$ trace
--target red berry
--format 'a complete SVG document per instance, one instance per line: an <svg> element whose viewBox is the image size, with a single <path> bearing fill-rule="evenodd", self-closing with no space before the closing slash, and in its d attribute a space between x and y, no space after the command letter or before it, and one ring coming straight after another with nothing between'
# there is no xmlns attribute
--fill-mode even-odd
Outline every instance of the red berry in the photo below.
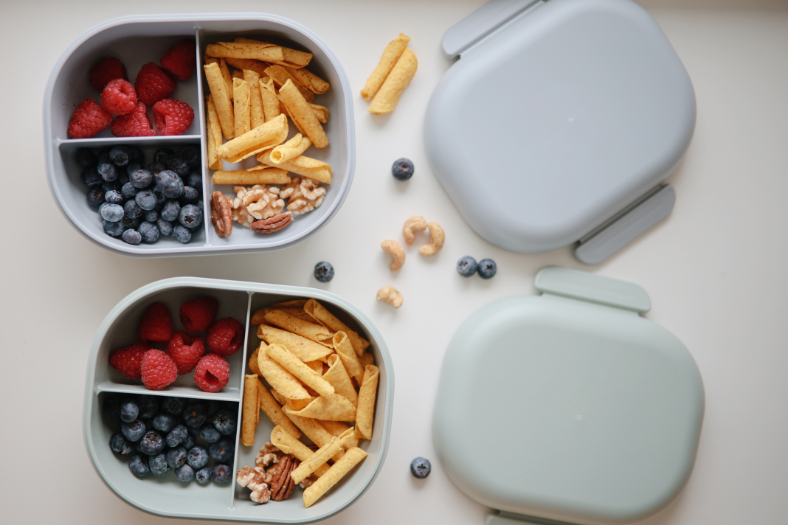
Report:
<svg viewBox="0 0 788 525"><path fill-rule="evenodd" d="M187 40L179 43L169 49L162 57L160 61L163 68L179 80L184 81L191 77L196 67L196 49L194 40Z"/></svg>
<svg viewBox="0 0 788 525"><path fill-rule="evenodd" d="M191 372L195 367L205 351L205 345L202 339L190 335L182 331L176 331L170 340L166 351L176 364L179 376Z"/></svg>
<svg viewBox="0 0 788 525"><path fill-rule="evenodd" d="M121 79L128 80L125 66L116 57L109 57L101 60L89 73L89 79L92 86L98 90L102 90L111 81L115 79Z"/></svg>
<svg viewBox="0 0 788 525"><path fill-rule="evenodd" d="M157 135L156 131L152 128L146 114L146 109L144 103L138 102L135 109L129 114L116 117L112 123L111 128L112 135L119 137L136 136L153 136Z"/></svg>
<svg viewBox="0 0 788 525"><path fill-rule="evenodd" d="M130 113L136 108L137 102L137 96L131 83L126 80L120 79L115 79L108 83L102 92L101 105L114 115L124 115Z"/></svg>
<svg viewBox="0 0 788 525"><path fill-rule="evenodd" d="M67 131L70 138L91 138L111 125L112 119L111 114L92 99L88 98L81 102L74 111L71 117Z"/></svg>
<svg viewBox="0 0 788 525"><path fill-rule="evenodd" d="M161 135L181 135L189 128L194 118L194 111L189 105L183 102L172 99L166 99L155 103L153 109L155 124Z"/></svg>
<svg viewBox="0 0 788 525"><path fill-rule="evenodd" d="M141 378L146 387L151 390L159 390L173 383L177 377L177 367L174 361L163 351L154 349L149 349L143 356L141 367Z"/></svg>
<svg viewBox="0 0 788 525"><path fill-rule="evenodd" d="M223 356L230 356L239 350L243 342L244 334L244 328L242 324L233 318L226 318L217 321L208 328L207 339L208 347L214 352Z"/></svg>
<svg viewBox="0 0 788 525"><path fill-rule="evenodd" d="M143 66L137 76L134 87L137 93L138 100L147 105L151 105L169 96L175 90L175 81L171 78L154 63L150 62Z"/></svg>
<svg viewBox="0 0 788 525"><path fill-rule="evenodd" d="M173 322L170 314L166 306L161 303L153 303L146 310L137 328L138 339L142 342L168 342L172 336L173 328Z"/></svg>
<svg viewBox="0 0 788 525"><path fill-rule="evenodd" d="M197 385L204 391L214 393L219 391L227 385L229 379L230 367L226 360L220 356L215 354L209 354L200 359L195 370L194 379Z"/></svg>
<svg viewBox="0 0 788 525"><path fill-rule="evenodd" d="M206 329L213 320L218 310L218 304L217 300L210 297L200 297L182 304L180 308L180 319L185 328L190 332L198 332Z"/></svg>
<svg viewBox="0 0 788 525"><path fill-rule="evenodd" d="M147 345L140 343L135 344L115 350L110 356L109 361L110 365L126 377L132 379L141 379L141 367L143 356L148 349Z"/></svg>

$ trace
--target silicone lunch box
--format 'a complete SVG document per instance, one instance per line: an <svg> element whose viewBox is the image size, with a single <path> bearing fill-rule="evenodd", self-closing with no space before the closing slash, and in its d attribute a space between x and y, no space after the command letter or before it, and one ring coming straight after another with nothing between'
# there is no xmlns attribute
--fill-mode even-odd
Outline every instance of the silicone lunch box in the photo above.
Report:
<svg viewBox="0 0 788 525"><path fill-rule="evenodd" d="M425 116L424 140L429 162L442 185L470 226L484 239L507 250L523 253L542 252L577 243L574 253L581 262L592 264L601 262L671 212L675 199L674 189L661 183L671 174L688 148L695 126L696 108L693 86L683 64L654 19L632 0L493 0L446 31L441 44L448 58L458 58L436 86Z"/></svg>
<svg viewBox="0 0 788 525"><path fill-rule="evenodd" d="M326 44L307 28L282 17L261 13L222 13L137 16L114 19L91 29L72 44L55 65L46 88L44 103L45 148L48 180L56 201L67 218L81 233L100 245L125 254L145 256L166 256L239 252L268 251L293 245L319 230L336 214L350 191L355 165L355 133L350 85L339 61ZM206 161L202 167L204 214L202 227L194 231L191 242L184 245L172 237L160 237L156 243L133 246L104 233L100 217L86 203L86 189L80 180L80 171L74 156L79 147L97 148L119 144L133 144L142 148L149 162L155 150L162 147L175 148L188 144L198 146L205 160L207 153L206 124L204 98L209 92L202 69L204 51L207 44L235 39L240 36L268 41L314 54L308 69L328 81L332 87L325 94L317 96L315 102L328 107L330 116L325 128L331 144L323 149L310 149L309 155L332 164L332 179L322 205L313 211L298 217L286 228L271 235L261 235L239 225L227 239L217 236L211 222L210 195L215 189L233 197L232 186L213 186ZM189 104L195 111L194 122L184 135L114 138L108 129L91 139L68 139L66 132L70 117L76 105L86 98L100 99L100 95L88 82L88 72L103 57L116 56L125 64L132 83L141 66L148 62L156 62L169 47L187 38L197 39L197 71L186 82L179 82L171 97ZM248 158L242 165L225 164L225 169L246 169L257 162ZM292 135L296 133L295 126L290 126Z"/></svg>
<svg viewBox="0 0 788 525"><path fill-rule="evenodd" d="M548 520L589 525L629 522L643 519L667 505L683 488L694 465L704 412L704 390L699 370L686 347L665 329L638 315L651 309L648 294L637 285L575 270L553 267L539 271L533 285L543 295L506 298L482 308L463 323L449 344L444 360L433 418L433 441L441 465L457 487L473 499L497 511L488 516L487 525L520 525Z"/></svg>
<svg viewBox="0 0 788 525"><path fill-rule="evenodd" d="M90 352L84 406L84 435L89 455L98 474L111 490L127 502L142 510L162 516L273 523L307 523L324 519L341 511L362 495L378 475L386 456L391 426L394 383L393 367L387 347L381 335L366 316L348 302L333 294L316 289L190 277L180 277L158 281L140 288L118 303L101 324ZM237 402L239 423L244 374L249 373L247 360L259 343L255 326L250 326L250 315L256 310L275 303L298 298L314 298L368 340L380 373L375 412L375 423L372 440L361 440L360 447L366 450L368 457L313 506L304 509L301 489L297 487L288 500L259 505L249 500L249 490L237 486L234 479L231 484L221 485L213 482L203 487L194 482L181 484L171 473L161 478L149 477L139 480L130 473L127 460L110 451L109 440L113 432L102 414L101 406L112 394L135 394L179 397L189 399ZM145 309L154 302L163 302L174 316L178 330L177 312L181 303L207 294L220 302L217 318L232 317L246 324L247 334L243 349L228 358L231 373L228 385L218 393L205 393L195 384L191 375L179 376L175 383L160 391L149 391L138 381L127 379L109 366L108 358L112 350L131 344L136 341L136 327ZM234 472L244 466L254 466L258 449L269 439L273 424L261 414L253 448L240 445L240 423L235 440Z"/></svg>

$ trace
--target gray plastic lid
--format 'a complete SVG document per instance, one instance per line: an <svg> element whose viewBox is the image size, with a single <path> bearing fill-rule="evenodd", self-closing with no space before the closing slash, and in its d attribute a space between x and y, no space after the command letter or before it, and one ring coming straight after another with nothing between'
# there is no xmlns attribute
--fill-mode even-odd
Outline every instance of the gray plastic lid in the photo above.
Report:
<svg viewBox="0 0 788 525"><path fill-rule="evenodd" d="M527 516L583 524L643 519L668 504L686 483L694 464L704 411L704 395L701 377L693 358L680 341L664 329L638 315L651 307L647 293L637 285L565 268L545 268L536 276L535 286L544 295L509 298L486 306L465 321L453 338L445 355L433 418L433 441L440 463L453 482L472 499L515 517Z"/></svg>
<svg viewBox="0 0 788 525"><path fill-rule="evenodd" d="M694 92L688 74L659 26L647 12L629 0L556 0L531 2L494 0L448 30L443 39L443 50L451 57L461 56L436 86L425 116L425 147L434 172L470 226L487 241L509 250L524 253L552 250L581 240L590 246L577 258L586 263L598 263L669 213L674 202L673 192L657 192L660 183L671 173L687 149L694 130L696 111ZM594 238L615 222L625 223L603 238ZM648 209L632 210L638 204Z"/></svg>

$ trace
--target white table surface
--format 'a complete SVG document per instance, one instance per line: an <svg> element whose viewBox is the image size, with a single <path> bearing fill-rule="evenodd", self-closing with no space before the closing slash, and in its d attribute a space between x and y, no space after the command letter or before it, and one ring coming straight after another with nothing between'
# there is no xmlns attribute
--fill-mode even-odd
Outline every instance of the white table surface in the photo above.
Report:
<svg viewBox="0 0 788 525"><path fill-rule="evenodd" d="M432 474L425 482L412 479L407 466L416 455L436 459L430 436L431 414L442 357L450 337L461 322L481 306L502 297L531 293L534 272L547 265L565 265L639 283L650 293L654 309L646 315L682 339L698 363L706 390L706 412L696 465L687 486L674 503L644 523L651 525L788 524L788 306L788 234L788 1L643 0L641 4L657 19L688 69L697 93L697 127L687 157L670 179L679 197L668 218L604 263L588 268L574 261L568 248L536 256L507 253L481 240L465 224L428 168L422 142L423 114L432 89L449 65L439 50L440 37L447 28L482 4L482 0L356 1L157 1L103 2L4 2L0 22L5 48L0 86L0 156L7 193L0 211L3 229L0 388L0 518L3 523L165 523L167 519L144 514L115 497L93 470L84 447L81 427L86 358L96 330L109 309L134 289L159 278L188 275L321 287L343 296L366 312L386 337L397 373L393 429L387 460L376 482L358 502L326 524L446 523L481 524L488 510L461 494L434 461ZM45 83L62 50L87 29L107 19L133 13L206 12L216 11L271 11L298 20L322 37L342 61L355 93L361 88L387 42L401 31L408 34L419 59L419 71L393 114L376 118L366 112L367 103L356 95L357 167L352 191L337 217L319 234L295 247L277 253L146 260L121 256L94 245L67 223L47 190L42 145L42 102ZM429 260L408 249L408 261L398 275L391 275L380 241L398 237L403 220L415 213L442 224L448 239L440 255ZM456 260L466 254L498 261L498 275L490 281L461 278L454 270ZM389 170L393 160L405 156L415 161L416 174L408 184L394 181ZM399 311L374 301L377 288L394 284L406 297ZM330 260L338 272L330 285L317 284L311 273L318 260Z"/></svg>

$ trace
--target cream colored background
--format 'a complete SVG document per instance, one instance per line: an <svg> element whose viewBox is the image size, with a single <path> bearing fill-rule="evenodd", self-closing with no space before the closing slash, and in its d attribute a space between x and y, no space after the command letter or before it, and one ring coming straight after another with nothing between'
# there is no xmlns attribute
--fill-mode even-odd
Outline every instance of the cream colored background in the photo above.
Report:
<svg viewBox="0 0 788 525"><path fill-rule="evenodd" d="M567 249L532 256L507 253L482 241L465 224L428 168L422 144L422 119L431 91L449 65L438 46L443 31L479 6L483 1L204 1L174 2L145 0L104 2L3 2L0 26L5 47L0 88L0 156L5 189L0 210L3 237L0 330L0 518L3 523L164 523L168 520L144 514L116 498L94 473L84 448L81 425L86 359L96 328L112 306L135 288L163 277L190 275L323 287L346 298L366 312L385 336L395 362L396 386L394 421L388 458L376 482L358 502L326 524L370 524L435 523L482 524L487 511L454 488L437 463L427 481L414 480L407 469L411 458L420 455L435 459L430 437L431 413L442 356L451 336L462 320L481 306L501 297L532 293L532 277L539 268L552 263L580 268ZM56 208L45 181L42 147L42 102L45 83L60 52L83 32L106 19L132 13L208 12L217 11L269 11L298 20L323 38L343 62L354 91L359 91L386 43L401 31L408 33L420 62L418 73L393 115L375 119L366 112L367 103L356 96L357 166L353 188L341 212L319 235L289 250L268 254L143 260L121 256L100 248L77 233ZM588 270L641 284L652 297L653 311L646 316L677 335L693 353L703 376L708 401L696 468L680 498L646 523L653 525L788 524L788 307L788 234L788 1L642 0L642 4L657 19L687 67L697 92L698 124L686 159L671 178L679 196L671 216L611 259ZM392 277L380 241L397 237L404 218L419 213L445 227L448 241L439 256L426 260L410 248L404 269ZM460 278L453 268L457 259L465 254L496 259L500 273L490 281ZM397 183L388 173L392 160L404 156L414 159L417 173L408 184ZM374 301L376 289L391 283L404 293L405 303L398 312ZM337 274L333 282L323 286L310 277L314 263L324 259L334 262Z"/></svg>

